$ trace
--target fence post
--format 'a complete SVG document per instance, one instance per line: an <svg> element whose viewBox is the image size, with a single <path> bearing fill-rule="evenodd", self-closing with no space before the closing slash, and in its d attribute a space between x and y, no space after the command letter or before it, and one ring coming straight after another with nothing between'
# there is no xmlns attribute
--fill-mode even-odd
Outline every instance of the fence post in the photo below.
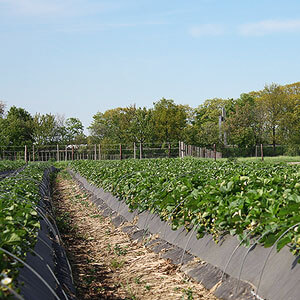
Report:
<svg viewBox="0 0 300 300"><path fill-rule="evenodd" d="M98 159L101 160L101 146L99 143L98 148Z"/></svg>
<svg viewBox="0 0 300 300"><path fill-rule="evenodd" d="M216 162L216 144L214 144L214 159Z"/></svg>
<svg viewBox="0 0 300 300"><path fill-rule="evenodd" d="M72 162L74 159L74 145L72 145Z"/></svg>
<svg viewBox="0 0 300 300"><path fill-rule="evenodd" d="M57 143L56 152L56 160L59 161L59 147Z"/></svg>
<svg viewBox="0 0 300 300"><path fill-rule="evenodd" d="M35 160L35 148L33 144L32 153L32 157L34 163Z"/></svg>
<svg viewBox="0 0 300 300"><path fill-rule="evenodd" d="M136 159L136 144L135 141L133 147L134 145L134 159Z"/></svg>
<svg viewBox="0 0 300 300"><path fill-rule="evenodd" d="M67 161L67 146L65 146L65 161Z"/></svg>
<svg viewBox="0 0 300 300"><path fill-rule="evenodd" d="M122 144L120 144L120 160L122 160Z"/></svg>
<svg viewBox="0 0 300 300"><path fill-rule="evenodd" d="M27 145L25 145L24 153L25 163L27 164L28 163L27 156Z"/></svg>
<svg viewBox="0 0 300 300"><path fill-rule="evenodd" d="M171 145L169 141L168 148L168 158L172 157L171 156Z"/></svg>
<svg viewBox="0 0 300 300"><path fill-rule="evenodd" d="M263 149L263 145L261 143L261 160L263 161L264 160Z"/></svg>
<svg viewBox="0 0 300 300"><path fill-rule="evenodd" d="M255 156L257 159L258 155L258 146L256 144L255 149Z"/></svg>
<svg viewBox="0 0 300 300"><path fill-rule="evenodd" d="M142 159L142 153L143 149L142 151L143 147L142 149L142 143L140 141L140 159Z"/></svg>
<svg viewBox="0 0 300 300"><path fill-rule="evenodd" d="M181 159L181 142L179 140L179 156Z"/></svg>
<svg viewBox="0 0 300 300"><path fill-rule="evenodd" d="M94 146L94 160L97 160L97 152L96 143Z"/></svg>

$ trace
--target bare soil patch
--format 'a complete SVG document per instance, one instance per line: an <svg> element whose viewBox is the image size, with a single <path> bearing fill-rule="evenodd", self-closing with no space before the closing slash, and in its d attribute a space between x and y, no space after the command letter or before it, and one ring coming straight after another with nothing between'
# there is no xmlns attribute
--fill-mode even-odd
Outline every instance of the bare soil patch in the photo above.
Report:
<svg viewBox="0 0 300 300"><path fill-rule="evenodd" d="M193 281L167 260L163 259L145 247L143 243L133 242L126 234L121 231L121 227L115 228L109 217L103 217L93 203L89 201L90 195L80 190L79 186L64 172L60 172L54 185L53 202L58 224L72 268L78 299L206 299L218 299L200 284Z"/></svg>

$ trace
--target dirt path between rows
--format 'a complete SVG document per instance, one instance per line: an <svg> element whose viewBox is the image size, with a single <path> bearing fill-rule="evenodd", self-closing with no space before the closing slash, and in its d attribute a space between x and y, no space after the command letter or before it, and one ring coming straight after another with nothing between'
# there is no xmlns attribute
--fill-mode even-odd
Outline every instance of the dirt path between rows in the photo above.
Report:
<svg viewBox="0 0 300 300"><path fill-rule="evenodd" d="M115 228L110 219L103 217L93 203L89 201L90 195L82 191L66 172L60 172L58 176L54 187L53 202L58 224L72 268L78 299L189 299L218 299L201 285L194 282L167 260L162 259L156 254L147 249L144 244L131 241L127 235L121 231L121 227Z"/></svg>

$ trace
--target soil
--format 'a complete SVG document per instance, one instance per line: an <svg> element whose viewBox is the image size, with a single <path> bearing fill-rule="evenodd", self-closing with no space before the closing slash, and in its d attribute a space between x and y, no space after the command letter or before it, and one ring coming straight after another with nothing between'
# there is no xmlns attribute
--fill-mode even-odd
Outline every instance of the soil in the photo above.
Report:
<svg viewBox="0 0 300 300"><path fill-rule="evenodd" d="M90 195L80 189L77 184L67 173L62 171L58 175L54 186L53 203L58 224L72 268L78 299L188 299L218 299L200 284L195 282L189 278L168 260L163 259L145 247L144 243L131 241L127 234L122 231L122 226L133 225L126 223L119 227L113 225L110 218L101 216L101 213L89 199Z"/></svg>

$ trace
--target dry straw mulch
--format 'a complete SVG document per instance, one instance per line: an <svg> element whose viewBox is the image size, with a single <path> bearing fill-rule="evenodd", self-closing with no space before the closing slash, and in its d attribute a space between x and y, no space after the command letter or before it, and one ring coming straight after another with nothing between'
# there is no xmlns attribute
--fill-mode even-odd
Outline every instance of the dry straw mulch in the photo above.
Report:
<svg viewBox="0 0 300 300"><path fill-rule="evenodd" d="M53 202L58 222L72 268L78 299L205 299L205 300L217 298L201 285L194 282L167 260L161 259L159 255L152 252L141 243L131 241L127 235L121 231L121 227L115 228L109 217L102 217L94 204L89 201L89 195L81 190L66 172L60 172L54 187Z"/></svg>

